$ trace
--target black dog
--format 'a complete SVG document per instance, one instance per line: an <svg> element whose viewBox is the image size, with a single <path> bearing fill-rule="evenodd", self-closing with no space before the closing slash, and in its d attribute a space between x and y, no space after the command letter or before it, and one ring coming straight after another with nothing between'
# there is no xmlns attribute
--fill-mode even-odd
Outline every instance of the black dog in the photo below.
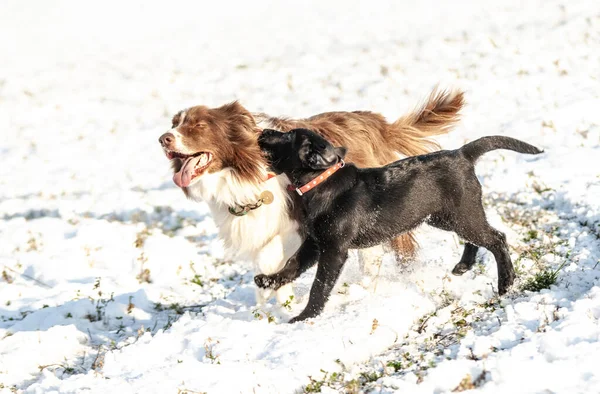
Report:
<svg viewBox="0 0 600 394"><path fill-rule="evenodd" d="M259 287L276 289L294 280L314 264L318 263L316 277L311 289L308 304L301 314L291 319L290 323L317 316L322 310L348 257L348 249L359 249L374 246L425 223L444 230L453 231L466 241L462 258L452 272L458 276L474 266L477 247L484 247L493 253L497 264L499 295L505 294L514 281L515 275L504 234L488 224L482 204L481 186L475 174L474 163L484 153L498 149L507 149L522 153L539 154L542 150L516 139L500 136L483 137L456 150L440 151L404 159L379 168L360 169L351 164L343 165L346 148L333 148L329 142L310 130L296 129L286 133L266 129L259 138L259 145L271 161L272 170L278 174L285 173L302 199L306 239L296 253L279 273L268 275L257 275L254 280Z"/></svg>

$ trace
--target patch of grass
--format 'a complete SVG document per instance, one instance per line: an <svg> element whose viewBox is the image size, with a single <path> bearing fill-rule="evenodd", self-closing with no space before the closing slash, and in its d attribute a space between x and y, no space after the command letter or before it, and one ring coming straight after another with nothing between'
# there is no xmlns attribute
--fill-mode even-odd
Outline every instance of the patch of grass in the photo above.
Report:
<svg viewBox="0 0 600 394"><path fill-rule="evenodd" d="M35 251L39 251L41 248L42 244L30 230L29 233L30 237L27 243L28 247L27 252ZM41 234L37 233L38 237L41 237Z"/></svg>
<svg viewBox="0 0 600 394"><path fill-rule="evenodd" d="M167 321L164 327L163 326L163 331L165 331L169 329L172 325L173 321L170 315L169 317L168 315L167 320Z"/></svg>
<svg viewBox="0 0 600 394"><path fill-rule="evenodd" d="M567 261L565 261L555 270L548 269L544 269L544 270L535 274L534 277L530 278L521 286L521 290L524 291L538 292L543 289L550 288L550 286L556 283L560 270L566 265Z"/></svg>
<svg viewBox="0 0 600 394"><path fill-rule="evenodd" d="M137 248L142 248L144 245L146 240L151 233L149 229L145 228L136 234L136 238L134 242L134 246Z"/></svg>
<svg viewBox="0 0 600 394"><path fill-rule="evenodd" d="M468 325L468 324L465 319L461 319L454 322L455 326L460 327L464 327Z"/></svg>
<svg viewBox="0 0 600 394"><path fill-rule="evenodd" d="M170 310L175 312L178 315L182 315L186 309L178 303L173 303L169 305L165 305L160 303L155 303L154 305L154 309L159 312L164 311Z"/></svg>
<svg viewBox="0 0 600 394"><path fill-rule="evenodd" d="M538 180L534 180L531 186L535 192L541 195L542 194L545 192L551 191L555 190L550 187L549 187L542 183L537 181Z"/></svg>
<svg viewBox="0 0 600 394"><path fill-rule="evenodd" d="M269 312L265 312L259 309L256 309L252 311L252 312L255 319L261 320L266 317L269 324L275 322L275 317Z"/></svg>
<svg viewBox="0 0 600 394"><path fill-rule="evenodd" d="M178 388L177 394L208 394L205 392L195 391L193 390L182 388Z"/></svg>
<svg viewBox="0 0 600 394"><path fill-rule="evenodd" d="M6 386L2 383L0 383L0 389L5 390L3 389L8 389L13 393L17 393L17 389L16 385L10 386Z"/></svg>
<svg viewBox="0 0 600 394"><path fill-rule="evenodd" d="M292 300L293 302L294 296L292 295L290 295L288 299L282 305L283 307L289 311L291 311L292 307L291 306Z"/></svg>
<svg viewBox="0 0 600 394"><path fill-rule="evenodd" d="M203 286L203 281L202 283L201 276L199 274L195 274L193 278L189 281L193 284L195 284L201 287Z"/></svg>
<svg viewBox="0 0 600 394"><path fill-rule="evenodd" d="M398 360L394 360L390 361L387 361L389 362L385 365L394 369L394 372L397 372L403 369L404 369L402 362Z"/></svg>
<svg viewBox="0 0 600 394"><path fill-rule="evenodd" d="M319 381L313 379L312 377L309 377L310 381L310 383L304 387L304 393L320 393L322 387L325 383L324 379Z"/></svg>
<svg viewBox="0 0 600 394"><path fill-rule="evenodd" d="M529 242L533 240L538 238L538 231L536 230L528 230L525 237L523 239L524 242Z"/></svg>
<svg viewBox="0 0 600 394"><path fill-rule="evenodd" d="M207 338L207 339L204 346L205 350L205 357L209 359L214 364L220 364L220 362L218 359L219 356L215 353L214 349L217 344L219 344L219 341L214 341L210 338Z"/></svg>
<svg viewBox="0 0 600 394"><path fill-rule="evenodd" d="M133 300L133 296L129 296L127 308L126 312L128 313L126 314L131 314L131 313L135 307L135 303L134 305L132 301ZM112 300L112 296L111 294L111 298Z"/></svg>
<svg viewBox="0 0 600 394"><path fill-rule="evenodd" d="M461 392L478 388L478 387L482 386L486 379L485 378L486 372L484 369L479 376L473 380L469 374L464 377L456 388L451 391L453 392Z"/></svg>
<svg viewBox="0 0 600 394"><path fill-rule="evenodd" d="M406 368L407 367L411 367L414 363L414 362L410 353L406 352L402 355L407 362Z"/></svg>
<svg viewBox="0 0 600 394"><path fill-rule="evenodd" d="M375 317L372 322L372 325L370 335L372 335L376 330L379 326L379 323L377 319Z"/></svg>
<svg viewBox="0 0 600 394"><path fill-rule="evenodd" d="M317 381L310 378L311 382L307 385L304 388L304 393L320 393L322 387L325 382L321 380L322 381Z"/></svg>
<svg viewBox="0 0 600 394"><path fill-rule="evenodd" d="M9 275L6 271L7 270L3 270L2 273L2 279L9 284L13 283L14 279L14 278Z"/></svg>
<svg viewBox="0 0 600 394"><path fill-rule="evenodd" d="M371 371L373 372L364 372L360 373L360 376L365 383L375 382L383 376L383 374L375 371Z"/></svg>
<svg viewBox="0 0 600 394"><path fill-rule="evenodd" d="M327 371L321 370L323 374L323 378L320 380L315 380L309 375L310 383L303 388L303 393L321 393L323 386L333 388L337 386L343 385L344 377L343 373L334 372L330 374ZM357 387L359 382L353 380L344 385L346 390L344 391L349 393L356 392L349 386Z"/></svg>
<svg viewBox="0 0 600 394"><path fill-rule="evenodd" d="M144 265L147 261L148 260L143 251L138 258L137 260L141 263L140 269L140 273L136 276L136 279L138 279L139 283L152 283L152 281L150 275L150 271L148 268L144 268Z"/></svg>
<svg viewBox="0 0 600 394"><path fill-rule="evenodd" d="M63 374L74 374L76 371L74 367L68 365L67 362L66 357L64 362L60 364L56 363L45 365L38 365L38 370L42 371L47 368L51 368L51 369L55 370L58 368L62 368L63 372Z"/></svg>
<svg viewBox="0 0 600 394"><path fill-rule="evenodd" d="M91 322L101 321L105 321L107 324L106 313L105 308L109 303L114 302L114 293L111 293L110 298L103 298L102 295L103 294L101 290L98 290L98 294L99 298L95 300L93 297L89 297L90 302L95 303L95 314L89 313L83 317L87 318ZM94 289L99 289L100 283L101 278L97 278L94 285Z"/></svg>

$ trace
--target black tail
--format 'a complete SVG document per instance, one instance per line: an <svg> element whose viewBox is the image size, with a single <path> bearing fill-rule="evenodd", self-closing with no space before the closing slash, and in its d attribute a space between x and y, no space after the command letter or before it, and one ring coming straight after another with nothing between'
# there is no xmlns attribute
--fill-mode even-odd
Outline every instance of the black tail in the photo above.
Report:
<svg viewBox="0 0 600 394"><path fill-rule="evenodd" d="M500 149L505 149L528 154L538 154L543 153L543 150L519 140L510 137L500 136L486 136L471 142L463 146L460 150L466 158L472 162L474 162L482 155L490 151Z"/></svg>

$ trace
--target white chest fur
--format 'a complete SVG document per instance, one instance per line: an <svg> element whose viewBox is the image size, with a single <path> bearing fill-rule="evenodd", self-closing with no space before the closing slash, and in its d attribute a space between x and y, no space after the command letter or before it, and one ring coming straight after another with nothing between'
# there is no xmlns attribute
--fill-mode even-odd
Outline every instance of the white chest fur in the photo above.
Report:
<svg viewBox="0 0 600 394"><path fill-rule="evenodd" d="M298 233L298 223L290 217L289 213L291 201L286 190L289 181L285 175L281 175L258 184L245 182L241 182L235 177L230 169L225 169L218 172L204 175L188 189L188 196L194 200L203 200L209 205L214 220L219 230L219 236L223 240L226 252L229 257L251 260L255 265L256 273L270 274L279 271L287 260L299 247L301 240ZM274 197L272 203L250 211L247 215L238 217L229 213L229 207L256 203L261 193L266 190L270 191Z"/></svg>

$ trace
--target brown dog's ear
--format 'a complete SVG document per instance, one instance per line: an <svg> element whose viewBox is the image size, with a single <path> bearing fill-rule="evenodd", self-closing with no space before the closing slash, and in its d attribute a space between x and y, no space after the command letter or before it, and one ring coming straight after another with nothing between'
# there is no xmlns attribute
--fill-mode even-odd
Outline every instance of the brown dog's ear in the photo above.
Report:
<svg viewBox="0 0 600 394"><path fill-rule="evenodd" d="M255 120L251 113L236 100L230 103L225 104L220 107L213 109L229 120L240 121L253 128L256 126Z"/></svg>
<svg viewBox="0 0 600 394"><path fill-rule="evenodd" d="M345 147L335 147L334 150L337 156L341 158L342 159L344 159L347 152L347 148Z"/></svg>

